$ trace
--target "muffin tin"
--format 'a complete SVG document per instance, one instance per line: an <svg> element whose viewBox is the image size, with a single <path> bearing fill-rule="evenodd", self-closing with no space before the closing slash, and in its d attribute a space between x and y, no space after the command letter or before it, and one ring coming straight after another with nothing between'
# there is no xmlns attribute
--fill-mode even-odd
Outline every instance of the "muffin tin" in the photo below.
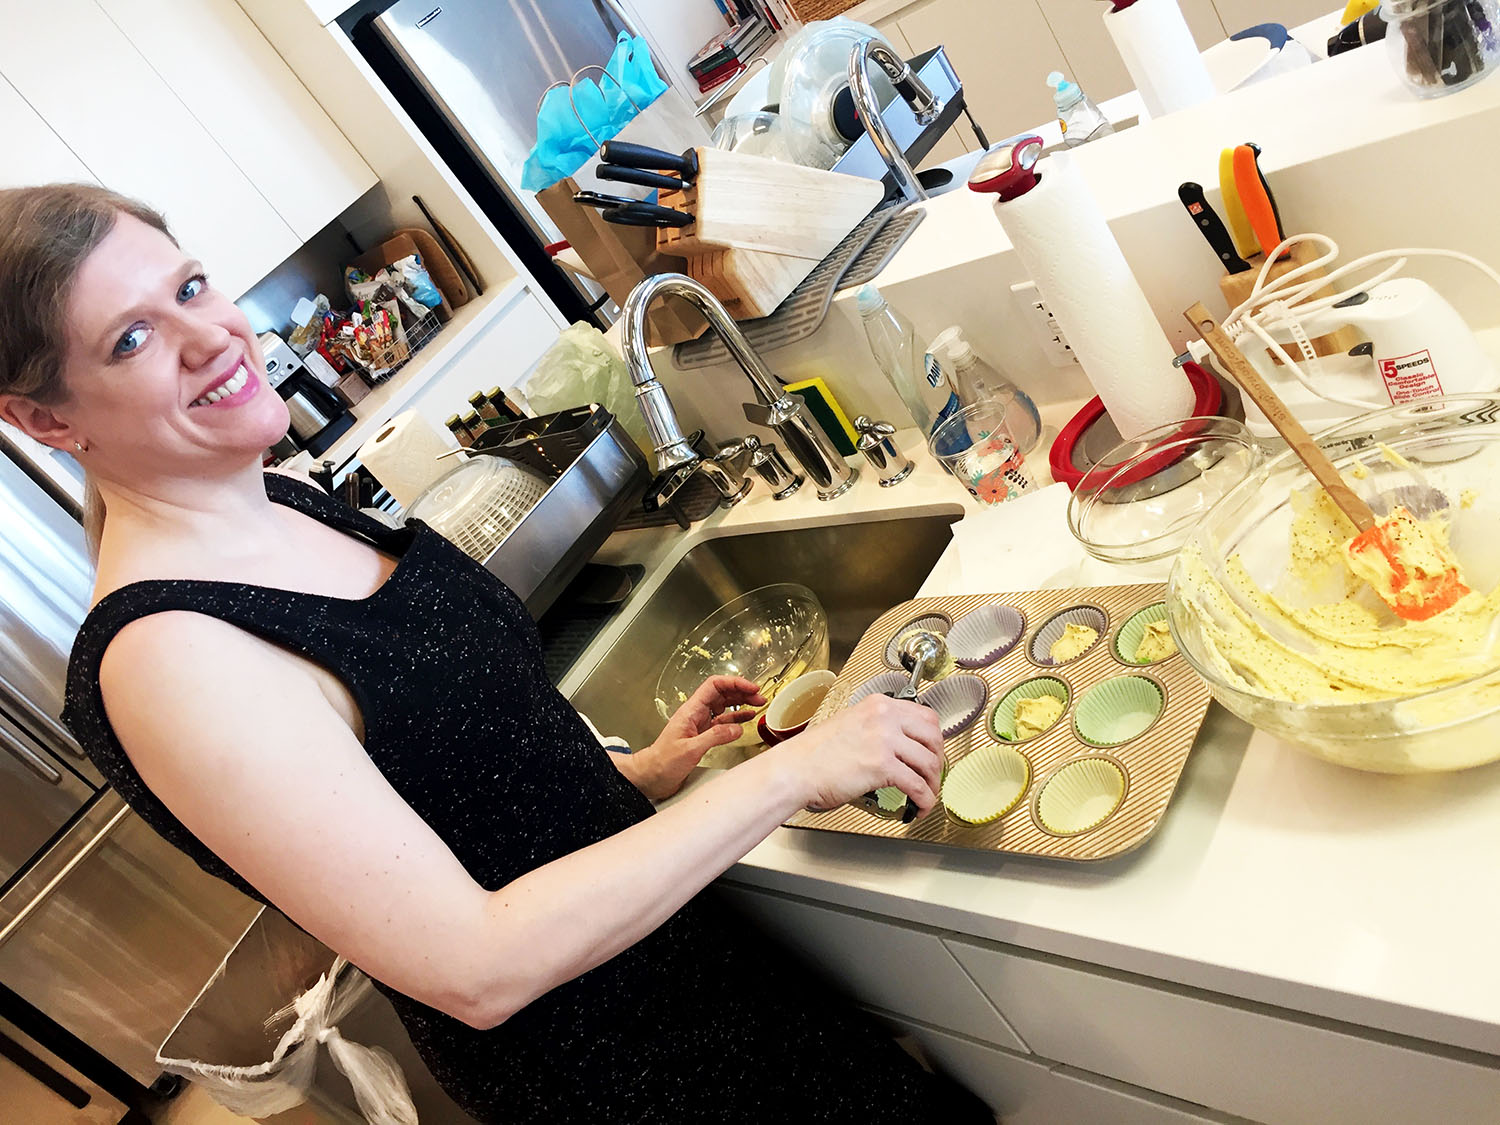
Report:
<svg viewBox="0 0 1500 1125"><path fill-rule="evenodd" d="M962 643L965 659L946 663L945 674L921 693L961 694L943 685L960 677L981 679L985 688L983 709L946 739L946 781L963 816L944 806L909 824L849 805L825 812L802 811L786 823L791 827L907 839L946 846L1084 861L1113 857L1139 846L1157 829L1211 701L1207 686L1178 654L1146 665L1132 659L1144 623L1163 615L1164 585L1135 585L918 599L898 605L880 617L863 636L812 721L820 723L869 693L906 678L891 671L892 644L920 622ZM1014 730L1015 701L1041 694L1065 699L1063 715L1041 734L1024 741L1001 736ZM1078 658L1061 664L1049 660L1050 641L1068 621L1101 626L1097 641ZM982 794L994 792L998 808L987 809ZM978 687L966 684L965 700L978 699Z"/></svg>

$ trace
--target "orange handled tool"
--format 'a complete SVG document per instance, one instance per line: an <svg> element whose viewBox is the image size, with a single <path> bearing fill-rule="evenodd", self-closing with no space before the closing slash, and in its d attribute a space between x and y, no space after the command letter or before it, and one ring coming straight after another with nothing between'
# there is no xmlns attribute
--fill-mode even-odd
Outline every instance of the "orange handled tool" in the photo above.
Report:
<svg viewBox="0 0 1500 1125"><path fill-rule="evenodd" d="M1239 145L1234 151L1234 180L1242 207L1263 253L1269 255L1284 238L1278 223L1275 208L1259 173L1254 149L1248 145Z"/></svg>

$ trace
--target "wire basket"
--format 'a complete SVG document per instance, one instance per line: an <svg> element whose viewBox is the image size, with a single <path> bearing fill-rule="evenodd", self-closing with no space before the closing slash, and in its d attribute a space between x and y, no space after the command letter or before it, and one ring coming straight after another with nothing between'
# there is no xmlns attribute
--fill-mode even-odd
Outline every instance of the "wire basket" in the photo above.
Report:
<svg viewBox="0 0 1500 1125"><path fill-rule="evenodd" d="M435 313L429 313L404 330L404 335L398 335L391 345L382 349L375 349L372 354L372 362L367 369L367 381L373 384L383 383L408 363L412 357L435 338L441 330L442 322Z"/></svg>

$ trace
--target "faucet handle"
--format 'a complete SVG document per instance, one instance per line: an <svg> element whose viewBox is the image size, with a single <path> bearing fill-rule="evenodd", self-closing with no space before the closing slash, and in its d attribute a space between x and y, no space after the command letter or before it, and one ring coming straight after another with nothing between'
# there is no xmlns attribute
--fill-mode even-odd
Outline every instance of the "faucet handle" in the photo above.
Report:
<svg viewBox="0 0 1500 1125"><path fill-rule="evenodd" d="M900 483L910 475L914 468L913 462L900 450L893 439L895 427L885 421L873 421L867 416L861 415L854 420L853 426L860 435L856 446L875 470L880 486L890 487Z"/></svg>

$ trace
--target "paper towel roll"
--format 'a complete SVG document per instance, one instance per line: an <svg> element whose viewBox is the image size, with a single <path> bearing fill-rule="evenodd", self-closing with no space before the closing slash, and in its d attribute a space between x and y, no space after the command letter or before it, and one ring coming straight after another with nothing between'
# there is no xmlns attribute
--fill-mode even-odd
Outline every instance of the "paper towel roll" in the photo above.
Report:
<svg viewBox="0 0 1500 1125"><path fill-rule="evenodd" d="M358 459L371 472L403 508L407 508L420 493L455 466L452 458L437 460L438 456L451 450L454 446L443 439L429 423L414 411L409 410L395 417L359 448Z"/></svg>
<svg viewBox="0 0 1500 1125"><path fill-rule="evenodd" d="M1176 0L1139 0L1122 11L1106 10L1104 23L1151 117L1155 118L1212 99L1217 91Z"/></svg>
<svg viewBox="0 0 1500 1125"><path fill-rule="evenodd" d="M1037 164L1038 184L1017 198L995 203L996 213L1027 271L1047 303L1089 379L1124 439L1190 415L1196 398L1186 375L1173 364L1174 352L1110 230L1099 207L1068 152L1061 149Z"/></svg>

